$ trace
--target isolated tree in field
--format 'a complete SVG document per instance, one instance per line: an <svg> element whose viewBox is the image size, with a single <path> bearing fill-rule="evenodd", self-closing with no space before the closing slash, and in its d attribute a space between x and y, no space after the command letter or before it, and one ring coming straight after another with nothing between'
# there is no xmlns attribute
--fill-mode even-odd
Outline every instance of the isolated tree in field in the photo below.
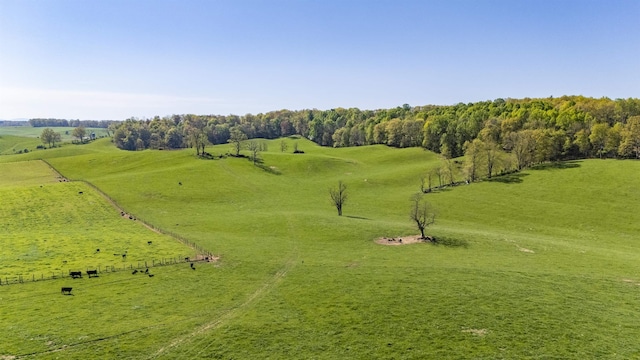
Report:
<svg viewBox="0 0 640 360"><path fill-rule="evenodd" d="M81 142L83 142L83 140L86 135L86 129L82 126L80 126L73 129L72 136L76 137Z"/></svg>
<svg viewBox="0 0 640 360"><path fill-rule="evenodd" d="M342 210L343 206L347 199L347 188L345 184L339 180L337 188L330 188L329 191L331 199L337 210L340 217L342 214Z"/></svg>
<svg viewBox="0 0 640 360"><path fill-rule="evenodd" d="M283 139L282 141L281 139L280 146L281 152L286 152L288 148L287 142Z"/></svg>
<svg viewBox="0 0 640 360"><path fill-rule="evenodd" d="M261 144L254 140L253 140L248 143L247 148L250 151L251 155L250 155L254 165L255 165L258 159L258 155L261 150Z"/></svg>
<svg viewBox="0 0 640 360"><path fill-rule="evenodd" d="M426 227L427 227L435 222L435 213L433 210L423 197L422 194L415 194L412 199L412 203L411 207L410 216L411 220L415 222L417 226L421 233L421 238L424 239L425 237L424 231Z"/></svg>
<svg viewBox="0 0 640 360"><path fill-rule="evenodd" d="M42 142L49 145L49 147L55 146L55 143L61 141L61 135L50 128L45 128L42 132L40 137Z"/></svg>
<svg viewBox="0 0 640 360"><path fill-rule="evenodd" d="M247 139L247 135L240 129L236 127L235 127L231 129L230 134L230 139L227 141L232 144L232 147L235 153L235 156L239 156L240 152L242 149L242 142Z"/></svg>

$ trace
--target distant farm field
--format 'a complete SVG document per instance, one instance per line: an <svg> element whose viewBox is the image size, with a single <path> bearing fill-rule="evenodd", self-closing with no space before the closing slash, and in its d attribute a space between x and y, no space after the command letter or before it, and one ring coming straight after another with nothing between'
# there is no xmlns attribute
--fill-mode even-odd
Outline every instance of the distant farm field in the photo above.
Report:
<svg viewBox="0 0 640 360"><path fill-rule="evenodd" d="M9 135L23 137L35 138L40 136L46 127L17 126L16 126L0 126L0 136L5 135ZM60 134L63 141L70 141L74 139L72 133L75 128L73 127L49 127ZM105 136L107 136L107 131L103 128L86 128L87 136L92 133L95 133L98 138Z"/></svg>
<svg viewBox="0 0 640 360"><path fill-rule="evenodd" d="M0 181L0 200L9 199L0 240L5 248L15 241L21 257L6 259L8 266L25 267L22 256L30 253L25 239L36 237L58 242L79 261L91 260L93 245L76 248L70 244L101 239L103 244L142 244L132 252L144 252L148 230L120 216L82 181L92 183L137 218L192 241L220 256L220 260L192 269L186 264L156 268L152 278L120 272L93 279L74 280L75 296L59 295L70 280L60 279L0 287L3 315L0 319L0 334L11 341L0 343L0 355L42 358L221 359L271 358L358 359L531 359L640 358L640 310L640 224L638 180L640 161L588 160L548 165L488 181L454 187L423 195L438 211L436 224L426 232L443 241L438 245L424 243L387 247L374 242L378 237L401 237L418 233L408 217L410 197L420 190L420 177L440 163L436 155L421 149L395 149L379 146L335 149L323 148L302 139L286 139L290 150L296 142L305 153L280 152L280 140L268 141L261 168L242 158L198 159L194 150L125 152L115 149L107 138L94 143L0 158L0 179L21 161L43 157L71 183L48 182L33 166L20 170L38 177L38 181L13 176ZM349 198L341 218L329 200L328 189L340 180L348 184ZM207 147L214 156L229 152L229 145ZM47 221L60 224L55 236L47 237ZM55 215L56 203L68 216ZM25 204L44 200L41 206Z"/></svg>

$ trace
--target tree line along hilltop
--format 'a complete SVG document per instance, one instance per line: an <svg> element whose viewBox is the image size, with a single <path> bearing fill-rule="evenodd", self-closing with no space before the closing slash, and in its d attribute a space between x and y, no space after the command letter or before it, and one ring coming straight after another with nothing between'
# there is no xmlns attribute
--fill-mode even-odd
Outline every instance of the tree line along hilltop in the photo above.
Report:
<svg viewBox="0 0 640 360"><path fill-rule="evenodd" d="M627 99L591 98L580 96L564 96L559 98L505 99L447 106L430 105L413 107L406 105L390 109L368 110L338 108L327 110L282 110L252 115L175 115L142 120L133 118L120 122L110 122L109 129L113 132L115 145L120 149L129 150L194 147L201 148L205 145L228 143L234 134L243 133L242 137L271 139L298 134L323 146L342 147L381 144L396 147L411 147L420 146L449 158L455 158L471 151L485 151L502 150L512 155L513 168L520 168L536 162L592 157L640 158L640 99L632 98Z"/></svg>

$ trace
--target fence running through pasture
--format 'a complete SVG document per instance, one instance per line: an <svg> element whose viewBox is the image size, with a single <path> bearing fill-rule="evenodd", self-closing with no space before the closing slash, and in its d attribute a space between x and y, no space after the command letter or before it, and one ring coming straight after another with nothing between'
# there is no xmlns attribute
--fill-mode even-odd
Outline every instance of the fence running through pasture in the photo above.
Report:
<svg viewBox="0 0 640 360"><path fill-rule="evenodd" d="M188 256L181 256L173 258L163 258L158 260L154 259L150 261L140 261L136 264L131 263L120 265L114 265L87 267L85 270L96 270L98 274L122 271L127 271L145 269L160 266L174 265L183 263L215 260L213 253L201 246L184 238L177 234L160 229L138 217L134 217L135 220L140 222L148 228L159 233L167 235L173 238L177 241L195 250L195 259ZM18 284L30 281L40 281L58 279L67 277L71 277L69 268L65 274L65 270L57 270L45 273L26 275L17 275L0 277L0 285ZM94 185L85 181L79 180L89 186L101 195L115 207L118 211L123 212L123 208L119 206L117 202ZM45 159L41 160L48 165L59 177L65 178L52 166Z"/></svg>
<svg viewBox="0 0 640 360"><path fill-rule="evenodd" d="M131 263L120 265L112 265L88 267L83 271L83 276L88 276L87 271L92 270L96 270L98 274L112 273L116 272L148 269L155 267L166 266L189 263L214 261L215 260L209 252L208 254L196 254L196 258L191 258L187 256L180 257L156 259L149 261L139 261L137 264ZM17 275L0 277L0 286L30 282L50 280L72 277L71 273L76 271L70 270L58 270L45 273L25 275Z"/></svg>

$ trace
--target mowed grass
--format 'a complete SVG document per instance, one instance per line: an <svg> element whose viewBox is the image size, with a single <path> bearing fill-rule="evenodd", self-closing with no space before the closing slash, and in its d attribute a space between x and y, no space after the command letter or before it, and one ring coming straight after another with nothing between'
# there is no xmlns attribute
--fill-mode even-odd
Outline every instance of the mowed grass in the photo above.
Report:
<svg viewBox="0 0 640 360"><path fill-rule="evenodd" d="M94 358L264 358L369 359L373 358L526 359L639 358L640 247L637 179L640 172L640 162L588 160L523 172L500 180L456 187L424 196L438 209L437 222L427 233L467 246L428 245L380 246L372 241L379 236L402 236L417 233L408 218L409 198L420 189L420 177L439 162L434 154L418 149L391 149L381 146L341 149L322 148L303 140L296 140L305 154L279 153L279 141L267 142L271 151L263 154L265 171L245 159L201 160L194 157L194 150L126 152L114 150L106 140L77 148L77 154L64 148L46 152L50 162L68 178L90 181L135 215L163 229L175 232L222 256L218 264L193 271L185 267L159 268L157 277L143 279L129 274L115 274L69 298L55 293L60 283L44 282L3 288L8 316L1 321L20 325L19 331L3 334L17 341L0 346L0 354L16 355L37 352L37 357ZM344 217L338 217L329 200L327 189L342 179L350 189ZM67 304L72 301L75 310L72 314L65 306L49 311L47 328L37 330L29 319L42 314L34 309L48 302ZM229 151L228 145L207 148L213 155ZM33 293L41 294L28 307L21 300ZM14 159L29 159L36 155L26 154ZM45 340L55 334L55 346ZM66 345L60 352L45 352Z"/></svg>

